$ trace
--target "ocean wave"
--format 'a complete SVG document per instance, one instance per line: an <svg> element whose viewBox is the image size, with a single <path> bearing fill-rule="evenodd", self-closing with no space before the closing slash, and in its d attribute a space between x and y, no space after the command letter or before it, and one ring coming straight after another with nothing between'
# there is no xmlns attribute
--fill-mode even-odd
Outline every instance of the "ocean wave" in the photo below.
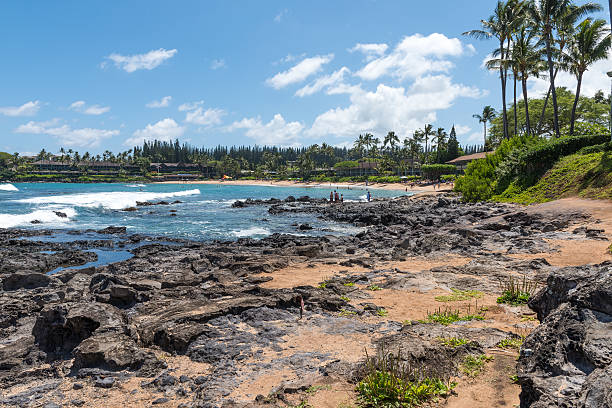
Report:
<svg viewBox="0 0 612 408"><path fill-rule="evenodd" d="M0 191L19 191L19 189L13 185L11 184L0 184Z"/></svg>
<svg viewBox="0 0 612 408"><path fill-rule="evenodd" d="M107 209L117 210L135 206L137 201L143 202L163 199L168 198L196 195L200 194L200 189L194 189L176 192L157 193L149 192L114 192L84 193L64 195L36 197L27 199L17 200L17 202L32 204L65 205L69 205L79 207L93 208L100 207Z"/></svg>
<svg viewBox="0 0 612 408"><path fill-rule="evenodd" d="M19 226L30 225L32 221L39 221L47 226L59 226L67 224L78 214L73 208L62 208L57 210L38 210L25 214L0 214L0 228L10 228ZM61 217L56 213L64 213L67 217Z"/></svg>
<svg viewBox="0 0 612 408"><path fill-rule="evenodd" d="M146 185L142 184L130 184L126 185L126 187L133 188L139 188L146 187Z"/></svg>
<svg viewBox="0 0 612 408"><path fill-rule="evenodd" d="M231 233L235 236L239 238L251 237L260 236L265 236L270 235L270 231L264 228L258 227L252 227L250 228L232 231Z"/></svg>

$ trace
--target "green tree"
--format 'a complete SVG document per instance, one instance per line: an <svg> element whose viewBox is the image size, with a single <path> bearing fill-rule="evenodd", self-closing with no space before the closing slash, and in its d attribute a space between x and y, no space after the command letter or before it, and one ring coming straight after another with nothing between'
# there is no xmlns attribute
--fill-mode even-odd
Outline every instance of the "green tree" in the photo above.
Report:
<svg viewBox="0 0 612 408"><path fill-rule="evenodd" d="M434 138L436 145L436 162L440 164L441 153L443 149L446 142L447 134L444 128L438 128L434 136Z"/></svg>
<svg viewBox="0 0 612 408"><path fill-rule="evenodd" d="M445 159L445 161L451 160L456 158L459 157L459 145L456 134L455 126L453 125L450 132L447 147L447 156Z"/></svg>
<svg viewBox="0 0 612 408"><path fill-rule="evenodd" d="M486 152L487 136L487 123L490 123L497 115L495 109L488 105L483 108L482 114L477 114L471 115L475 118L478 119L479 123L483 123L484 129L484 147ZM507 126L506 119L502 119L504 120L504 130Z"/></svg>
<svg viewBox="0 0 612 408"><path fill-rule="evenodd" d="M577 78L577 85L574 103L572 109L570 123L570 135L574 135L574 126L576 114L576 110L579 100L580 92L584 73L590 65L600 60L606 59L611 45L611 39L605 20L599 19L592 22L590 19L586 19L579 26L576 34L567 51L562 57L562 61L566 69Z"/></svg>

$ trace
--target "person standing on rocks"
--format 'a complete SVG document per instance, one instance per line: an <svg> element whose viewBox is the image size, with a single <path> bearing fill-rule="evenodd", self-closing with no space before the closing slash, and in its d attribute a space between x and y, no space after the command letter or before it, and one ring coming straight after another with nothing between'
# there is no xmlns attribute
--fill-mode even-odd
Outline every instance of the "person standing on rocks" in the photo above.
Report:
<svg viewBox="0 0 612 408"><path fill-rule="evenodd" d="M334 199L333 193L334 192L330 191L330 203L333 202L333 197Z"/></svg>
<svg viewBox="0 0 612 408"><path fill-rule="evenodd" d="M340 202L343 203L343 194L341 194L340 197Z"/></svg>
<svg viewBox="0 0 612 408"><path fill-rule="evenodd" d="M371 200L371 192L370 194L369 190L367 190L367 202L370 202Z"/></svg>
<svg viewBox="0 0 612 408"><path fill-rule="evenodd" d="M339 202L339 195L337 191L335 191L334 194L334 200L335 202Z"/></svg>

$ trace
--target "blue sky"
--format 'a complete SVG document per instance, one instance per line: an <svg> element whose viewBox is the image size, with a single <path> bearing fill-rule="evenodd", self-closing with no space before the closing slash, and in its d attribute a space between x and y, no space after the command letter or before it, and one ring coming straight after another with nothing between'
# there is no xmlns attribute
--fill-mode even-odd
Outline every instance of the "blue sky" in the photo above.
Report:
<svg viewBox="0 0 612 408"><path fill-rule="evenodd" d="M498 78L482 69L482 62L495 44L463 37L460 33L479 26L479 20L490 15L494 0L446 0L410 1L403 0L265 1L76 1L32 1L6 2L0 15L0 36L3 40L3 61L0 65L0 150L27 153L39 151L41 147L56 153L60 147L93 152L125 150L148 139L178 139L197 146L270 144L293 146L324 142L335 145L350 145L360 133L370 131L381 138L390 129L404 137L427 122L447 129L456 124L461 143L480 143L481 126L471 117L486 105L500 106ZM584 93L610 88L605 73L612 64L610 60L595 65L585 78ZM534 94L547 88L542 80L529 84ZM559 78L562 85L574 86L571 76Z"/></svg>

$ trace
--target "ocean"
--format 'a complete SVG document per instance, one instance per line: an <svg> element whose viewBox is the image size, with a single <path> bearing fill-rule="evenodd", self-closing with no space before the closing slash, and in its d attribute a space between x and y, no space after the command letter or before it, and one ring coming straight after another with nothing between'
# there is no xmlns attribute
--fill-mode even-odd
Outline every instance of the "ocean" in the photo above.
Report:
<svg viewBox="0 0 612 408"><path fill-rule="evenodd" d="M14 228L70 230L101 229L111 225L127 227L127 232L153 236L179 238L203 241L208 240L232 240L245 237L262 238L274 233L285 233L314 236L331 234L338 235L357 233L360 229L355 226L318 219L315 214L290 214L272 215L268 213L268 206L251 206L244 208L231 208L232 203L237 200L278 198L283 199L291 195L297 198L306 195L316 198L329 198L330 188L307 188L293 187L190 184L87 184L61 183L22 183L0 184L0 228ZM346 201L365 201L366 190L357 188L339 189ZM178 200L182 202L175 204L137 207L136 211L127 212L122 210L129 207L135 207L137 201L165 201L171 203ZM382 190L370 190L375 197L391 197L407 194L402 191ZM308 223L315 228L307 231L299 231L294 224Z"/></svg>

